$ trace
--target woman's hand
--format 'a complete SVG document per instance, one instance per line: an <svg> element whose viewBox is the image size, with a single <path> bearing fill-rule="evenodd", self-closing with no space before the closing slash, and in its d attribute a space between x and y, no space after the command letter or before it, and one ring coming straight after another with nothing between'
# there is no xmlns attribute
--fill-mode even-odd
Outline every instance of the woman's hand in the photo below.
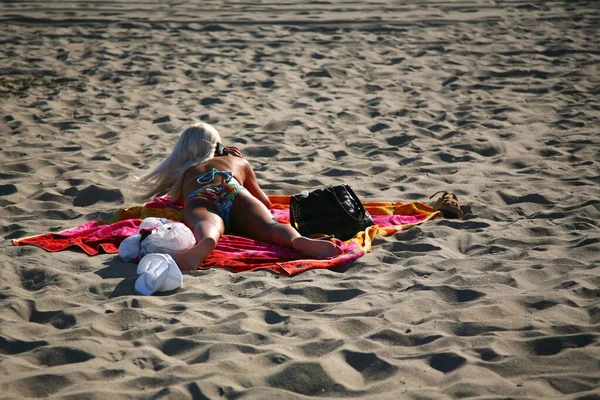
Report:
<svg viewBox="0 0 600 400"><path fill-rule="evenodd" d="M224 148L223 152L228 155L237 157L244 158L243 154L241 152L238 147L234 146L229 146Z"/></svg>

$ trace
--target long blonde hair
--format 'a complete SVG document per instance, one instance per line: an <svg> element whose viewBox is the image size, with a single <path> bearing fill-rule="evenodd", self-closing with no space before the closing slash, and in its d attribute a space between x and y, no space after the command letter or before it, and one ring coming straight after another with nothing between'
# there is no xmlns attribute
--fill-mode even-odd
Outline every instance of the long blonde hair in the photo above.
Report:
<svg viewBox="0 0 600 400"><path fill-rule="evenodd" d="M169 189L169 193L174 199L178 198L181 189L183 176L186 170L192 166L205 162L213 158L216 146L221 140L219 133L214 127L206 123L200 122L189 127L184 130L178 139L170 155L151 171L139 178L136 184L136 200L146 200L155 196Z"/></svg>

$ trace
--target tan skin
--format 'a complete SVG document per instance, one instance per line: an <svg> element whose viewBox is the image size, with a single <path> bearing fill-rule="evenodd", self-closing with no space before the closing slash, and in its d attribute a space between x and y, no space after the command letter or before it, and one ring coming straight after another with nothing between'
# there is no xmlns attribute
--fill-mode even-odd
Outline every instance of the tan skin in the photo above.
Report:
<svg viewBox="0 0 600 400"><path fill-rule="evenodd" d="M195 270L216 246L217 242L225 232L225 226L214 201L200 197L194 197L188 200L188 196L200 187L219 185L224 182L224 178L218 174L208 185L199 185L194 178L214 168L219 170L232 172L234 177L246 190L241 190L237 195L232 205L230 216L230 225L238 234L257 240L296 249L308 257L322 259L340 254L340 249L332 242L315 240L303 237L290 225L278 223L269 210L270 201L259 185L252 167L236 147L229 147L224 150L229 156L215 157L205 163L192 166L185 172L180 196L174 196L174 200L184 199L184 222L193 231L197 244L178 257L176 261L181 270Z"/></svg>

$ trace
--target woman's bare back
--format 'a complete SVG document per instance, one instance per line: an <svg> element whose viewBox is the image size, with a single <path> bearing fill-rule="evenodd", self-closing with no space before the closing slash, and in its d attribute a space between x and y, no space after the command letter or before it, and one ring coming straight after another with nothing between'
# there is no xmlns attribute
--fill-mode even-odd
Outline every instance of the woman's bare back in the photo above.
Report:
<svg viewBox="0 0 600 400"><path fill-rule="evenodd" d="M247 160L243 158L231 156L224 156L220 157L215 157L204 163L190 167L183 175L181 189L181 193L173 195L175 200L183 199L187 199L190 194L201 187L222 184L226 178L217 174L211 182L203 184L199 183L195 178L214 169L226 172L231 172L238 183L248 190L251 194L268 207L270 207L270 202L267 196L262 190L258 184L253 170Z"/></svg>

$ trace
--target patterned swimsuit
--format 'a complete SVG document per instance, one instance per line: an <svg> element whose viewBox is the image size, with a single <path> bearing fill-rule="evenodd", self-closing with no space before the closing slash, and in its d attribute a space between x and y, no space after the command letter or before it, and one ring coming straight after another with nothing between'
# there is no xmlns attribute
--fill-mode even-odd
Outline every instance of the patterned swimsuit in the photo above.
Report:
<svg viewBox="0 0 600 400"><path fill-rule="evenodd" d="M217 174L225 178L225 182L217 185L198 188L188 196L188 200L195 197L201 197L213 201L217 207L219 214L224 221L226 230L229 228L231 207L236 196L243 187L233 176L231 172L217 170L215 168L195 178L199 185L206 185L212 181Z"/></svg>

